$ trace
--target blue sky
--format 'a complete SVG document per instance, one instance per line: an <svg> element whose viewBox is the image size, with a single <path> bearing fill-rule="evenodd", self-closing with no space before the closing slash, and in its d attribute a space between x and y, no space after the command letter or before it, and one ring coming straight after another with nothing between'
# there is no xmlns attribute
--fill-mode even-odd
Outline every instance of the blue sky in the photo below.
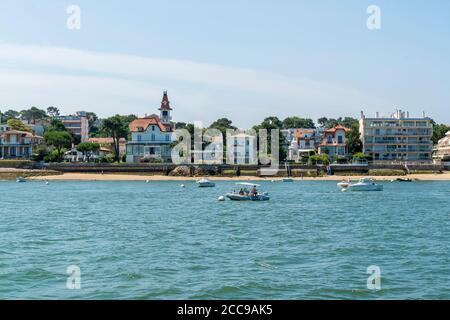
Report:
<svg viewBox="0 0 450 320"><path fill-rule="evenodd" d="M11 108L21 109L33 105L45 108L50 105L58 106L65 114L80 110L94 111L103 117L117 113L134 113L139 115L156 112L163 90L167 88L174 108L174 121L202 121L207 124L219 117L230 117L239 127L246 128L273 114L281 118L291 115L316 119L321 116L359 116L360 109L371 115L378 111L387 115L396 108L403 108L418 116L424 110L438 122L450 122L450 2L446 0L417 1L411 0L382 1L374 0L321 1L183 0L172 1L60 0L1 0L0 5L0 110ZM81 30L71 31L66 28L66 8L73 3L81 8ZM371 31L366 28L367 7L373 4L381 8L381 30Z"/></svg>

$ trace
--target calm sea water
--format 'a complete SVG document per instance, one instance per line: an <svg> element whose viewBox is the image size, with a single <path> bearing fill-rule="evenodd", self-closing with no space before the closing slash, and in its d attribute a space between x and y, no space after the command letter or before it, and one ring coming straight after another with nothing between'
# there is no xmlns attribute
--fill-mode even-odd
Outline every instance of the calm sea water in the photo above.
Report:
<svg viewBox="0 0 450 320"><path fill-rule="evenodd" d="M268 202L218 202L217 198L234 188L234 182L218 182L215 189L199 189L191 182L183 182L187 187L181 190L179 182L53 182L49 186L39 182L17 183L0 181L0 299L9 299L326 299L450 299L450 182L385 183L385 192L353 193L340 193L334 182L302 182L291 183L261 183L273 198ZM367 268L373 264L381 268L381 291L367 290ZM77 265L81 271L81 290L66 289L67 266Z"/></svg>

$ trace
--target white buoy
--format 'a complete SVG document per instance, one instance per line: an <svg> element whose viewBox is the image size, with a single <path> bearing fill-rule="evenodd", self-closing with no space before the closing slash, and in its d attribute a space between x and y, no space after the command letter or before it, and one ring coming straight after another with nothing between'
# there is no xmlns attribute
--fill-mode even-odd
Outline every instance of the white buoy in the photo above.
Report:
<svg viewBox="0 0 450 320"><path fill-rule="evenodd" d="M271 180L272 183L276 181L275 180Z"/></svg>
<svg viewBox="0 0 450 320"><path fill-rule="evenodd" d="M151 181L147 180L146 179L146 183L149 183Z"/></svg>
<svg viewBox="0 0 450 320"><path fill-rule="evenodd" d="M225 197L224 196L220 196L218 199L218 201L225 201Z"/></svg>
<svg viewBox="0 0 450 320"><path fill-rule="evenodd" d="M46 181L45 184L48 185L49 185L49 181Z"/></svg>

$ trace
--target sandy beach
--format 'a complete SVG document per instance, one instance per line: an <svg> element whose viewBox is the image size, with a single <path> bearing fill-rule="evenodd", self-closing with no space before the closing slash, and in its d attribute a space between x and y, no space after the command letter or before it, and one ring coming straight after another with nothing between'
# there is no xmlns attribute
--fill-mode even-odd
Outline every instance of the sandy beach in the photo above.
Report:
<svg viewBox="0 0 450 320"><path fill-rule="evenodd" d="M65 174L49 176L30 177L30 179L39 180L79 181L162 181L190 181L199 180L201 177L177 177L158 175L144 175L122 174L95 174L73 173L65 173ZM446 181L446 180L450 181L450 172L446 172L441 174L413 174L405 176L375 176L374 179L382 181L384 180L389 181L398 178L409 178L414 180L429 181ZM208 177L208 179L218 181L262 181L281 180L281 177L269 177L265 178L261 177L250 177L242 176L240 177ZM342 176L335 175L331 176L328 176L313 178L314 177L294 178L294 180L328 181L340 181L349 179L356 180L364 176Z"/></svg>

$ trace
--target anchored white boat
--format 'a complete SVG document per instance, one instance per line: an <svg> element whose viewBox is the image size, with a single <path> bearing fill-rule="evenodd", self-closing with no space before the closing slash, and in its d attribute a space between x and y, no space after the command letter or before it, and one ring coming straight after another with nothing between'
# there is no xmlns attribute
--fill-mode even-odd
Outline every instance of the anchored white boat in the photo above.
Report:
<svg viewBox="0 0 450 320"><path fill-rule="evenodd" d="M282 181L285 182L294 182L294 179L289 177L287 178L283 178Z"/></svg>
<svg viewBox="0 0 450 320"><path fill-rule="evenodd" d="M17 177L16 182L23 183L23 182L27 182L27 180L23 177Z"/></svg>
<svg viewBox="0 0 450 320"><path fill-rule="evenodd" d="M231 200L236 201L266 201L270 200L270 198L267 192L254 192L258 186L259 187L261 186L257 184L247 183L237 183L237 185L242 186L241 191L239 192L235 192L235 191L226 194L226 197ZM250 191L245 187L249 187L254 188L252 189L254 190Z"/></svg>
<svg viewBox="0 0 450 320"><path fill-rule="evenodd" d="M205 178L202 179L196 182L198 185L198 186L202 188L215 187L215 183L212 182Z"/></svg>
<svg viewBox="0 0 450 320"><path fill-rule="evenodd" d="M342 182L338 184L342 189L342 191L383 191L383 185L375 183L375 181L371 178L361 178L358 183Z"/></svg>
<svg viewBox="0 0 450 320"><path fill-rule="evenodd" d="M349 188L347 187L351 184L350 180L346 181L343 181L338 183L337 186L344 189Z"/></svg>

